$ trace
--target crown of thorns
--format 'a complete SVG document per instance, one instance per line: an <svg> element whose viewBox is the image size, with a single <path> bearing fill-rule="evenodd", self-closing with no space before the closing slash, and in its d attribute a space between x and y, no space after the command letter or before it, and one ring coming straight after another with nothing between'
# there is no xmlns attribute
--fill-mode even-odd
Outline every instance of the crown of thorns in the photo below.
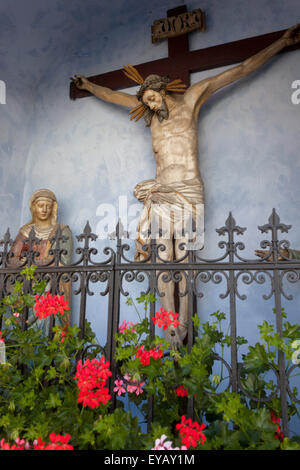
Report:
<svg viewBox="0 0 300 470"><path fill-rule="evenodd" d="M136 95L138 99L141 103L137 106L131 109L129 113L131 115L130 120L135 119L136 122L143 116L148 109L146 105L142 101L142 97L144 93L147 89L151 89L155 91L159 91L163 90L171 92L182 93L186 91L186 86L181 79L177 79L172 81L166 76L162 77L158 75L150 75L144 80L138 71L131 65L126 65L128 66L123 66L124 70L123 71L126 76L135 82L141 85Z"/></svg>

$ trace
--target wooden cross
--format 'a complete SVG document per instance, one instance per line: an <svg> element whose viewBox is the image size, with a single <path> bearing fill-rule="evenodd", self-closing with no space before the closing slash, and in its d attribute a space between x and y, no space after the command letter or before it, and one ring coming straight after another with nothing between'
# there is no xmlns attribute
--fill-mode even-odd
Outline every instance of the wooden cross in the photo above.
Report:
<svg viewBox="0 0 300 470"><path fill-rule="evenodd" d="M171 80L180 79L188 86L190 85L190 73L202 71L224 66L235 64L243 61L255 54L281 37L285 30L270 33L228 43L194 51L189 51L188 34L184 34L180 36L168 38L168 57L137 65L133 65L145 79L149 74L168 75ZM136 86L134 82L125 76L122 68L114 71L89 77L88 80L96 84L110 88L114 90ZM72 81L70 84L70 97L72 100L92 95L88 91L78 89ZM168 17L185 13L187 10L185 5L167 11ZM280 53L300 48L300 44L284 48Z"/></svg>

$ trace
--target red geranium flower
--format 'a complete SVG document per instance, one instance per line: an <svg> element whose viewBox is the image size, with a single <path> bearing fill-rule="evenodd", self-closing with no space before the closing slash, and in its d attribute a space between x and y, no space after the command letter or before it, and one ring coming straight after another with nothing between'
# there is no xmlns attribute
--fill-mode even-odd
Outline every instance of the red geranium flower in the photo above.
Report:
<svg viewBox="0 0 300 470"><path fill-rule="evenodd" d="M109 390L105 386L108 379L113 373L108 369L110 365L109 361L105 361L105 357L101 357L100 362L95 358L91 360L87 359L84 363L80 360L78 361L76 374L73 380L78 380L77 385L79 389L78 403L82 403L83 407L88 406L92 408L98 407L101 402L106 405L108 401L111 397L108 392Z"/></svg>
<svg viewBox="0 0 300 470"><path fill-rule="evenodd" d="M46 445L42 438L38 436L38 439L33 442L33 450L73 450L73 446L68 443L71 437L69 434L63 435L55 435L55 433L49 434L50 444ZM18 437L15 441L17 443L11 445L5 441L3 437L0 442L0 450L30 450L31 448L30 443Z"/></svg>
<svg viewBox="0 0 300 470"><path fill-rule="evenodd" d="M135 358L139 357L140 361L143 365L150 365L150 360L151 356L154 360L156 360L160 359L163 355L163 351L158 346L148 351L145 351L144 345L143 345L138 348L137 347L137 352L135 356Z"/></svg>
<svg viewBox="0 0 300 470"><path fill-rule="evenodd" d="M188 392L186 388L185 389L184 385L180 385L175 391L177 396L180 397L188 397Z"/></svg>
<svg viewBox="0 0 300 470"><path fill-rule="evenodd" d="M43 439L41 437L37 437L39 438L33 442L34 446L34 450L44 450L45 448L45 442L41 440Z"/></svg>
<svg viewBox="0 0 300 470"><path fill-rule="evenodd" d="M45 443L40 436L39 438L38 436L38 440L34 441L34 450L73 450L73 446L68 443L71 437L69 434L63 435L52 433L49 436L49 438L51 443L47 445L45 445Z"/></svg>
<svg viewBox="0 0 300 470"><path fill-rule="evenodd" d="M275 438L280 440L282 442L284 438L283 432L281 431L280 426L280 418L276 417L274 413L271 410L270 415L270 419L273 423L277 424L277 428L274 435Z"/></svg>
<svg viewBox="0 0 300 470"><path fill-rule="evenodd" d="M5 441L4 437L0 442L0 449L3 450L24 450L24 447L20 445L16 445L14 444L10 445L9 443L5 442Z"/></svg>
<svg viewBox="0 0 300 470"><path fill-rule="evenodd" d="M155 312L155 317L152 317L153 323L159 327L159 328L163 327L163 331L164 330L171 326L175 327L180 326L180 322L177 319L179 315L176 313L170 312L172 311L168 312L161 307L159 312Z"/></svg>
<svg viewBox="0 0 300 470"><path fill-rule="evenodd" d="M176 424L176 429L179 430L179 433L182 439L182 443L188 448L191 446L195 447L199 441L201 445L205 443L206 437L202 431L206 428L205 424L201 424L194 422L190 419L186 419L184 415L181 418L181 423Z"/></svg>
<svg viewBox="0 0 300 470"><path fill-rule="evenodd" d="M71 437L69 434L64 435L66 436L60 435L55 435L55 433L51 433L49 436L51 443L45 447L45 450L73 450L73 446L69 444L68 443Z"/></svg>
<svg viewBox="0 0 300 470"><path fill-rule="evenodd" d="M4 342L3 343L5 342L4 338L0 338L0 342ZM0 331L0 337L2 335L2 331Z"/></svg>
<svg viewBox="0 0 300 470"><path fill-rule="evenodd" d="M59 336L58 338L62 344L64 342L69 332L69 323L65 323L62 327L59 327L58 332Z"/></svg>
<svg viewBox="0 0 300 470"><path fill-rule="evenodd" d="M35 299L36 303L34 307L35 314L40 320L46 318L51 315L55 315L59 312L62 316L65 311L70 309L68 305L68 301L64 300L63 296L53 295L48 291L47 291L46 295L38 297L36 294Z"/></svg>

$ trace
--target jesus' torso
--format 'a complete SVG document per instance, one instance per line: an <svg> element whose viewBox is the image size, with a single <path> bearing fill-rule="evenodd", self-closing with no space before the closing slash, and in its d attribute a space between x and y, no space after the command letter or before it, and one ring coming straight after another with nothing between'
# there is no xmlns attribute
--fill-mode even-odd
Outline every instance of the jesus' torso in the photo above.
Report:
<svg viewBox="0 0 300 470"><path fill-rule="evenodd" d="M160 183L167 184L184 180L188 180L196 177L200 178L200 173L198 164L197 145L197 122L193 112L189 106L183 100L181 96L179 99L168 102L169 113L169 117L160 122L155 114L151 122L152 144L153 150L157 165L156 176L156 180Z"/></svg>

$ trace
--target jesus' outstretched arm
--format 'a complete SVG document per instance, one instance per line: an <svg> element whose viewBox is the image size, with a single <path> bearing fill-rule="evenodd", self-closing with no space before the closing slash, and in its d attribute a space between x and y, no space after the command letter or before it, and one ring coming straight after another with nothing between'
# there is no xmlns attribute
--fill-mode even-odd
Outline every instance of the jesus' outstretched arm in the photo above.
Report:
<svg viewBox="0 0 300 470"><path fill-rule="evenodd" d="M272 57L283 49L288 46L294 45L300 42L300 24L299 24L289 29L283 34L281 38L276 41L253 56L247 59L240 64L221 73L203 80L189 87L185 94L185 101L194 109L199 110L204 101L216 91L221 88L237 80L246 76L260 68L260 67Z"/></svg>
<svg viewBox="0 0 300 470"><path fill-rule="evenodd" d="M104 101L131 108L138 105L139 103L135 95L130 94L118 91L111 90L110 88L105 87L95 84L90 81L85 77L81 75L75 75L75 78L71 78L78 88L83 89L88 91L100 99Z"/></svg>

